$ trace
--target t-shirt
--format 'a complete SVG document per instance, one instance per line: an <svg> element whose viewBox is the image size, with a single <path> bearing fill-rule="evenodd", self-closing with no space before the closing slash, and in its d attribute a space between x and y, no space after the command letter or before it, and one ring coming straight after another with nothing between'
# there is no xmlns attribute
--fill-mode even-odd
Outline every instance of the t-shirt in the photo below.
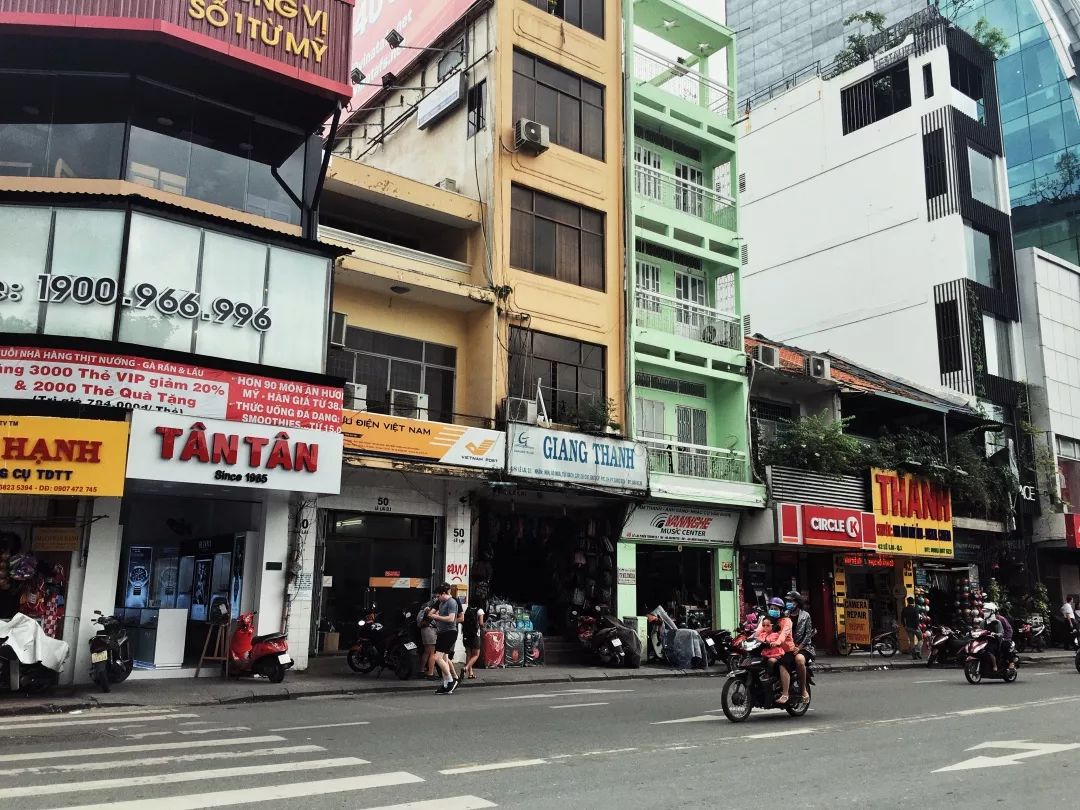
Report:
<svg viewBox="0 0 1080 810"><path fill-rule="evenodd" d="M1064 618L1068 620L1075 618L1075 612L1072 604L1065 602L1061 608L1061 612Z"/></svg>
<svg viewBox="0 0 1080 810"><path fill-rule="evenodd" d="M917 630L919 623L919 614L917 608L912 605L906 605L901 612L901 619L905 628L909 630Z"/></svg>
<svg viewBox="0 0 1080 810"><path fill-rule="evenodd" d="M440 603L438 610L438 615L444 617L456 617L458 612L459 606L456 599L450 598ZM457 631L456 623L446 622L441 621L437 623L437 631L440 633Z"/></svg>

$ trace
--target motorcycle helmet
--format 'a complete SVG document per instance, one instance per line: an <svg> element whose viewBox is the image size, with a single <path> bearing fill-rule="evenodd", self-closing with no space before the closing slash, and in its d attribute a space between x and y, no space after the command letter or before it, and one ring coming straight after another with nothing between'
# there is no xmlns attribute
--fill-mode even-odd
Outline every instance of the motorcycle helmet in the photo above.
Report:
<svg viewBox="0 0 1080 810"><path fill-rule="evenodd" d="M784 600L778 597L773 597L768 602L768 615L773 619L779 618L785 612L786 608Z"/></svg>
<svg viewBox="0 0 1080 810"><path fill-rule="evenodd" d="M799 610L803 609L804 605L802 594L797 591L793 590L787 593L784 598L785 604L785 608L790 611L797 606Z"/></svg>
<svg viewBox="0 0 1080 810"><path fill-rule="evenodd" d="M982 613L984 618L988 619L995 615L998 611L998 606L993 602L984 602L982 605Z"/></svg>

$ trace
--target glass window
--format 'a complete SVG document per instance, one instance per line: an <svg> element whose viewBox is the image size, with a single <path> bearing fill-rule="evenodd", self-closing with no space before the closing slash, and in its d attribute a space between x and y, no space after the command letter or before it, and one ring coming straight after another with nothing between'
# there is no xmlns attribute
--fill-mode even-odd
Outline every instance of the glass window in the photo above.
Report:
<svg viewBox="0 0 1080 810"><path fill-rule="evenodd" d="M1028 118L1032 152L1032 157L1038 157L1058 151L1065 147L1064 123L1060 104L1056 104L1050 107L1031 113Z"/></svg>
<svg viewBox="0 0 1080 810"><path fill-rule="evenodd" d="M53 277L68 276L72 278L72 287L63 294L53 288L46 306L45 330L46 334L74 336L108 340L113 336L115 310L113 306L102 305L93 300L93 287L88 280L109 279L116 282L119 271L125 215L119 211L60 209L55 211L55 225L50 272Z"/></svg>
<svg viewBox="0 0 1080 810"><path fill-rule="evenodd" d="M967 150L970 176L971 194L974 199L995 208L999 207L997 184L996 169L992 158L969 146Z"/></svg>
<svg viewBox="0 0 1080 810"><path fill-rule="evenodd" d="M191 141L194 115L194 100L189 96L161 86L140 82L136 85L126 176L129 181L171 193L188 195L192 145Z"/></svg>
<svg viewBox="0 0 1080 810"><path fill-rule="evenodd" d="M297 198L303 198L304 169L306 146L300 135L257 121L253 124L250 148L246 153L250 159L247 181L246 203L241 208L250 213L293 224L300 224L300 210L296 203L275 176L272 170L276 166L279 177Z"/></svg>
<svg viewBox="0 0 1080 810"><path fill-rule="evenodd" d="M605 390L605 350L603 346L581 342L557 336L511 328L510 337L509 376L510 389L529 399L536 394L537 379L549 414L554 421L569 422L590 418L590 412L603 402Z"/></svg>
<svg viewBox="0 0 1080 810"><path fill-rule="evenodd" d="M157 294L170 289L180 295L196 290L202 232L198 228L167 221L156 217L134 214L131 221L124 289L120 292L132 302L123 309L120 321L119 341L155 346L176 351L192 352L193 322L176 314L164 315L156 306ZM228 356L225 352L215 351L215 355Z"/></svg>
<svg viewBox="0 0 1080 810"><path fill-rule="evenodd" d="M49 175L46 164L54 87L54 78L45 76L0 76L0 176L40 177Z"/></svg>
<svg viewBox="0 0 1080 810"><path fill-rule="evenodd" d="M514 186L512 194L511 239L511 264L520 269L597 290L604 290L604 247L602 214L538 192L531 192Z"/></svg>
<svg viewBox="0 0 1080 810"><path fill-rule="evenodd" d="M266 300L273 325L263 334L263 364L319 372L322 368L326 338L322 324L326 316L313 324L311 320L312 310L310 306L297 306L297 302L316 300L323 303L328 297L329 259L273 247L270 250L270 264Z"/></svg>
<svg viewBox="0 0 1080 810"><path fill-rule="evenodd" d="M579 76L524 53L515 52L515 67L513 87L513 109L515 118L526 117L547 125L553 142L599 160L603 160L603 89Z"/></svg>
<svg viewBox="0 0 1080 810"><path fill-rule="evenodd" d="M58 91L62 100L54 109L46 169L47 177L106 178L120 178L123 146L128 110L130 80L125 77L65 76L58 79Z"/></svg>
<svg viewBox="0 0 1080 810"><path fill-rule="evenodd" d="M6 286L0 306L0 332L33 333L37 331L39 314L38 289L38 275L45 273L52 217L51 209L30 207L0 206L0 266L3 272L3 281Z"/></svg>
<svg viewBox="0 0 1080 810"><path fill-rule="evenodd" d="M200 289L200 305L203 312L213 314L215 310L214 302L221 298L227 299L234 309L239 304L246 304L257 310L263 305L268 248L265 244L207 231L204 236ZM219 318L213 316L210 320L198 319L197 324L196 351L201 354L223 356L240 361L256 363L260 362L261 333L250 326L236 327L236 319L230 317L218 323Z"/></svg>
<svg viewBox="0 0 1080 810"><path fill-rule="evenodd" d="M1030 96L1043 90L1053 88L1056 97L1056 85L1064 79L1051 42L1046 41L1024 49L1020 54L1023 62L1025 93Z"/></svg>
<svg viewBox="0 0 1080 810"><path fill-rule="evenodd" d="M191 149L190 175L187 196L239 210L246 210L245 195L247 185L248 157L254 149L252 142L252 120L250 116L222 106L200 101L195 107Z"/></svg>
<svg viewBox="0 0 1080 810"><path fill-rule="evenodd" d="M986 349L987 369L989 374L1007 379L1013 379L1013 368L1011 338L1011 323L984 313L983 320L985 345Z"/></svg>
<svg viewBox="0 0 1080 810"><path fill-rule="evenodd" d="M1023 98L1026 94L1023 68L1020 53L1015 53L997 60L997 82L1000 102L1003 106Z"/></svg>
<svg viewBox="0 0 1080 810"><path fill-rule="evenodd" d="M968 265L968 276L982 284L997 289L999 285L999 276L997 256L993 239L989 234L965 225L965 235Z"/></svg>
<svg viewBox="0 0 1080 810"><path fill-rule="evenodd" d="M1031 137L1028 126L1028 119L1024 117L1003 124L1002 129L1005 147L1007 165L1012 166L1031 161L1032 157Z"/></svg>

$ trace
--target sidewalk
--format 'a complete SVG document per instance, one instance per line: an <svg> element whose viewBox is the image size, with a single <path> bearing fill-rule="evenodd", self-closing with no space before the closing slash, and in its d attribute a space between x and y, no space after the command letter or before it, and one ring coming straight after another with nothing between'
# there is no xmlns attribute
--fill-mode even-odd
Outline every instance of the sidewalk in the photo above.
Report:
<svg viewBox="0 0 1080 810"><path fill-rule="evenodd" d="M69 711L107 706L200 706L287 700L304 697L414 692L421 695L431 692L437 685L425 679L399 680L388 671L380 677L356 675L348 669L343 656L313 658L308 671L288 673L283 684L274 685L260 679L244 678L225 680L218 677L183 678L159 680L131 680L115 686L111 693L105 694L92 685L59 688L46 695L27 697L0 697L0 716ZM724 677L718 668L683 671L664 666L644 665L639 670L615 669L577 665L554 665L537 667L479 670L475 680L463 682L462 688L557 684L561 685L642 679L654 680L687 677ZM817 660L817 671L823 675L850 672L903 669L926 670L924 661L913 661L902 653L890 658L856 652L849 657L823 656ZM1073 666L1073 653L1053 648L1042 653L1028 653L1021 656L1022 667Z"/></svg>

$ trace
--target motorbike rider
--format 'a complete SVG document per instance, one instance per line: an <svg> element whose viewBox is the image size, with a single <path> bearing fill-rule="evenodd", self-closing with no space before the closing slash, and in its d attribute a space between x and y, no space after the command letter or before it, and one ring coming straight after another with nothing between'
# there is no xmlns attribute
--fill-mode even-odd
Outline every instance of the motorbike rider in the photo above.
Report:
<svg viewBox="0 0 1080 810"><path fill-rule="evenodd" d="M1000 637L997 650L996 663L998 670L1002 669L1003 662L1007 660L1009 669L1015 668L1015 657L1011 626L1004 617L999 614L997 604L993 602L985 602L983 606L984 628Z"/></svg>
<svg viewBox="0 0 1080 810"><path fill-rule="evenodd" d="M792 622L792 637L795 647L793 652L784 656L780 664L787 666L789 670L793 667L797 670L802 691L801 700L805 702L809 699L807 669L807 664L815 658L816 652L812 642L814 631L810 614L806 611L802 594L793 590L785 595L785 607Z"/></svg>
<svg viewBox="0 0 1080 810"><path fill-rule="evenodd" d="M767 615L772 621L777 632L776 640L770 643L770 646L781 648L785 654L784 658L795 650L795 645L792 639L792 620L785 615L786 607L784 599L772 597L767 604ZM778 668L781 682L781 696L776 701L776 705L783 705L788 703L791 678L791 672L781 658L781 664Z"/></svg>

